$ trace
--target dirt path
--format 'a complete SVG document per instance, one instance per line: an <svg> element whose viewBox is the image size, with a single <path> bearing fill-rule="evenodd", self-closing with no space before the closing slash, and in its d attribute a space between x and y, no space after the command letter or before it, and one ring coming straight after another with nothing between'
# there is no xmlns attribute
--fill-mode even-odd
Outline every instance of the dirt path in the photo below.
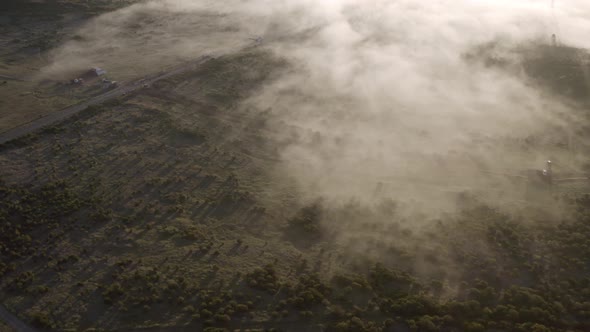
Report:
<svg viewBox="0 0 590 332"><path fill-rule="evenodd" d="M65 108L59 111L50 114L22 125L11 129L0 134L0 145L36 131L44 127L55 124L64 120L75 114L85 110L87 107L100 104L112 99L142 88L146 85L150 85L159 80L193 69L198 65L210 59L210 56L203 56L198 59L171 69L165 72L145 77L122 85L105 93L85 101Z"/></svg>

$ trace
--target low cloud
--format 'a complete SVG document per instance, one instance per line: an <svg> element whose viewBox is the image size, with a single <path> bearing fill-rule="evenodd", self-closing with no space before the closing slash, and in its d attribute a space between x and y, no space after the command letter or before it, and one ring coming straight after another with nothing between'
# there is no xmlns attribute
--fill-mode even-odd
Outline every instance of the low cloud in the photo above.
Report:
<svg viewBox="0 0 590 332"><path fill-rule="evenodd" d="M571 142L571 125L581 123L575 108L548 92L538 89L523 72L518 49L534 44L551 44L551 34L556 34L560 43L583 48L590 47L590 3L583 1L490 1L332 0L325 1L297 0L200 1L178 0L161 0L142 3L96 18L80 29L76 37L53 52L53 62L43 74L58 75L97 64L129 77L208 54L233 53L253 43L247 38L264 37L261 47L268 49L293 64L289 70L246 102L264 111L271 108L271 120L278 129L274 139L281 143L282 171L297 182L307 197L322 197L330 201L350 200L371 201L378 195L431 205L439 202L443 210L456 193L467 191L481 192L490 200L517 198L513 179L497 174L515 174L525 169L540 168L547 158L556 158L557 169L577 171L585 161L580 150L563 149ZM494 44L493 55L507 60L509 65L501 68L487 65L485 60L467 56L485 45Z"/></svg>

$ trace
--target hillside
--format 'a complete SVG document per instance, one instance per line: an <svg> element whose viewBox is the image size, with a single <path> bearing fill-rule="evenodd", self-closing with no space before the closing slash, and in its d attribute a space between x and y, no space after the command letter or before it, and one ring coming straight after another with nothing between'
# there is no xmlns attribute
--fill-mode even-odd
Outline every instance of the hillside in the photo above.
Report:
<svg viewBox="0 0 590 332"><path fill-rule="evenodd" d="M80 87L63 78L39 79L36 75L62 60L47 65L44 55L69 55L68 42L82 40L77 51L100 40L86 21L129 4L125 2L53 1L33 2L11 1L2 3L18 24L1 24L0 42L9 46L0 53L0 74L23 78L0 86L0 132L129 83L137 88L82 111L64 121L0 145L0 304L40 331L496 331L590 331L590 209L588 103L587 53L584 49L535 43L506 46L488 42L476 47L445 49L411 36L407 47L401 33L390 36L382 30L348 43L349 29L342 35L320 25L298 30L272 24L265 38L250 38L239 29L257 20L232 21L231 10L222 14L193 14L191 7L138 7L98 22L114 22L108 34L137 42L130 47L111 47L105 61L122 70L105 77L127 77L119 86L103 87L102 76ZM145 78L183 63L187 54L203 61L147 85ZM193 38L231 47L217 53L180 43ZM342 12L356 31L373 31L350 10ZM164 45L151 34L167 28L181 36ZM181 44L182 57L161 49L143 55L151 46ZM214 37L174 30L184 24L216 33ZM328 47L315 37L328 35ZM233 36L219 44L216 39L227 34Z"/></svg>
<svg viewBox="0 0 590 332"><path fill-rule="evenodd" d="M253 49L238 55L211 60L195 72L162 82L136 95L87 111L76 118L4 147L0 159L2 174L2 284L4 304L38 327L58 330L97 328L126 331L141 327L196 328L273 328L286 331L322 329L335 330L466 330L505 329L515 331L585 330L589 326L587 295L590 290L588 275L588 198L572 196L565 203L578 211L572 219L548 218L508 216L469 199L464 202L458 216L432 222L435 228L415 229L391 202L382 201L378 210L352 203L335 208L315 204L296 210L301 203L288 179L274 177L270 171L278 160L268 131L281 130L268 125L268 114L257 114L236 106L239 100L255 92L260 83L272 79L281 62ZM338 234L341 230L355 234L345 241ZM383 217L393 221L387 225L380 224ZM197 94L192 93L194 85L202 86Z"/></svg>

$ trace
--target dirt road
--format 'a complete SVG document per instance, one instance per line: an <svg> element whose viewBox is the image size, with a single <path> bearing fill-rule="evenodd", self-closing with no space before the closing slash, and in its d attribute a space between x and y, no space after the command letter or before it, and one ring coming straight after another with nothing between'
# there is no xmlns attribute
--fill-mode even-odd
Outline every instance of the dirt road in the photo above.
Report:
<svg viewBox="0 0 590 332"><path fill-rule="evenodd" d="M112 99L142 88L147 85L149 86L157 81L189 70L194 68L198 65L212 58L209 56L203 56L198 59L178 66L167 71L145 77L122 85L114 89L80 103L68 107L63 109L9 130L0 134L0 145L5 143L34 132L42 128L55 124L64 120L75 114L80 112L90 106L97 105Z"/></svg>

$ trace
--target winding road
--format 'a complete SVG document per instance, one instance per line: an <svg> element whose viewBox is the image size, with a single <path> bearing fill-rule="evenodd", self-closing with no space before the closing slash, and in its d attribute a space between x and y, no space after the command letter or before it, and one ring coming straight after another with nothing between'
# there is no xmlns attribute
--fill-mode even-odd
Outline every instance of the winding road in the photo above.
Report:
<svg viewBox="0 0 590 332"><path fill-rule="evenodd" d="M118 87L114 89L77 104L65 108L59 111L54 112L45 116L11 129L0 134L0 145L34 132L40 129L60 122L84 110L90 106L98 105L112 99L142 88L147 85L149 86L159 80L167 78L184 72L190 70L212 58L211 56L206 55L197 59L175 67L167 71L145 77L128 83L122 84Z"/></svg>

